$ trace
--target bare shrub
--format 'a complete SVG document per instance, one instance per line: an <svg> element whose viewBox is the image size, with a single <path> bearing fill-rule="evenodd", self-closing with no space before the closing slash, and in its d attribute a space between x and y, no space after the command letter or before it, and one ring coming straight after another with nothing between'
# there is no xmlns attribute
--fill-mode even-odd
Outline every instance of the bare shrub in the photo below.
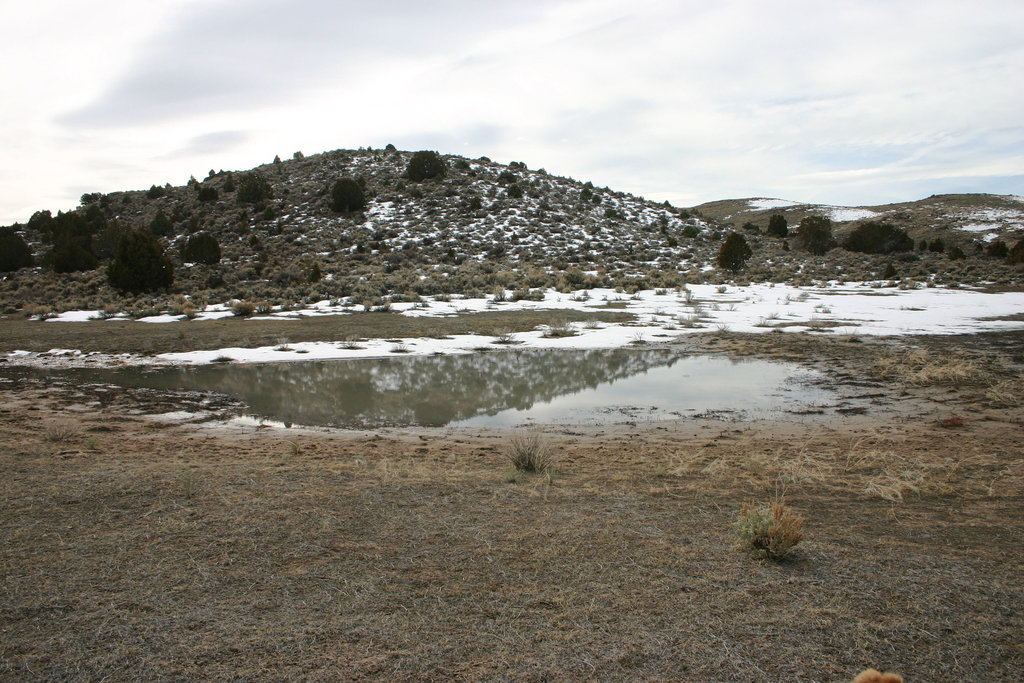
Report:
<svg viewBox="0 0 1024 683"><path fill-rule="evenodd" d="M44 430L44 438L48 441L58 443L64 443L75 440L81 434L81 426L77 423L68 421L52 422L46 426Z"/></svg>
<svg viewBox="0 0 1024 683"><path fill-rule="evenodd" d="M511 345L517 343L514 333L507 329L504 328L495 330L494 335L495 337L494 344L507 345Z"/></svg>
<svg viewBox="0 0 1024 683"><path fill-rule="evenodd" d="M575 336L576 332L570 323L566 321L558 321L552 323L546 327L543 333L543 337L548 338L559 338Z"/></svg>

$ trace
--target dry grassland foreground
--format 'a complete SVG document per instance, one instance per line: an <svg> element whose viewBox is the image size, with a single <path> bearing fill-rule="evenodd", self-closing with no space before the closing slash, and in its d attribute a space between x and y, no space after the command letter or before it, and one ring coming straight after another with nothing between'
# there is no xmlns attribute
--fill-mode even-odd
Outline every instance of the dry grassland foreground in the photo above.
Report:
<svg viewBox="0 0 1024 683"><path fill-rule="evenodd" d="M724 422L707 419L599 428L551 428L538 434L554 463L533 474L509 469L508 432L441 428L366 432L233 428L219 421L185 425L156 421L144 394L98 403L80 388L6 375L0 409L0 678L7 680L524 680L849 681L866 667L899 672L908 681L1020 681L1024 666L1024 596L1021 335L900 341L816 340L809 335L711 336L689 342L708 352L782 357L825 369L833 382L877 398L878 410L814 421ZM737 546L736 520L745 502L766 503L783 494L787 505L805 520L802 540L784 562L760 560Z"/></svg>

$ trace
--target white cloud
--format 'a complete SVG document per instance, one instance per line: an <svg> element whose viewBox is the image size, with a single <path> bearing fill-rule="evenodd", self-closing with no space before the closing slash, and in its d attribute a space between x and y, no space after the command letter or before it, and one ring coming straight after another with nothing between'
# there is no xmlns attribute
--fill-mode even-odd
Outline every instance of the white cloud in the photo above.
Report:
<svg viewBox="0 0 1024 683"><path fill-rule="evenodd" d="M1024 70L1024 5L1014 0L967 3L952 0L873 2L703 2L559 0L498 3L446 0L431 3L267 0L205 2L97 3L81 6L51 1L19 8L0 30L6 62L26 65L3 78L0 137L6 154L0 169L0 223L24 220L37 208L70 208L85 190L109 191L185 180L212 168L243 168L292 152L387 144L515 161L684 206L729 196L776 196L834 204L859 204L911 199L937 192L962 190L1024 193L1024 100L1014 84Z"/></svg>

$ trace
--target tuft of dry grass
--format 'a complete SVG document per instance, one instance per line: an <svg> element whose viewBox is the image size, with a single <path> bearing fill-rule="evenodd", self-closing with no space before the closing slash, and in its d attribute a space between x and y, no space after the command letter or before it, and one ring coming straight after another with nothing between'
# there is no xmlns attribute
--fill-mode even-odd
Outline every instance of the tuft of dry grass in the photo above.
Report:
<svg viewBox="0 0 1024 683"><path fill-rule="evenodd" d="M531 434L513 437L510 441L505 454L511 465L516 471L531 473L545 473L550 471L553 465L553 452L545 441L537 434Z"/></svg>
<svg viewBox="0 0 1024 683"><path fill-rule="evenodd" d="M998 452L982 447L964 448L958 454L939 457L929 448L918 447L899 438L879 437L858 438L846 443L835 440L809 439L801 443L781 446L759 441L742 441L729 448L709 447L672 453L663 467L667 476L679 477L695 475L716 483L735 483L748 482L767 487L779 482L790 489L825 490L840 494L857 493L899 504L908 495L949 495L970 492L979 495L989 495L993 486L1006 475L995 466L1001 456ZM992 473L991 483L986 483L987 473Z"/></svg>
<svg viewBox="0 0 1024 683"><path fill-rule="evenodd" d="M880 358L872 369L874 378L892 380L909 385L922 386L944 384L972 384L982 381L985 375L975 360L958 354L933 354L924 349L916 349L905 352L889 354Z"/></svg>
<svg viewBox="0 0 1024 683"><path fill-rule="evenodd" d="M985 392L985 399L992 407L1014 407L1020 405L1024 391L1024 375L1018 375L1017 377L997 380L988 386Z"/></svg>

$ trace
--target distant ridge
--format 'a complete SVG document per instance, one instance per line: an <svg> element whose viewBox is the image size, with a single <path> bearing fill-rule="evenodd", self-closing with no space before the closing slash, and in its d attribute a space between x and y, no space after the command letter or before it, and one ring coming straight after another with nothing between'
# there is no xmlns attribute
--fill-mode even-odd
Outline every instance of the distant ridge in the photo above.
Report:
<svg viewBox="0 0 1024 683"><path fill-rule="evenodd" d="M514 163L441 155L447 171L442 177L415 182L406 176L413 153L389 149L338 150L265 164L246 171L217 171L183 186L155 185L148 190L87 194L77 211L99 225L87 246L96 250L99 268L65 276L37 266L5 277L2 302L10 311L40 301L72 299L83 306L101 306L120 299L106 284L104 264L110 253L111 231L133 229L155 230L175 266L174 286L163 295L187 294L213 301L236 299L298 302L309 299L350 297L365 302L449 293L489 293L499 290L621 288L625 291L678 287L687 282L762 281L801 283L830 280L899 279L905 283L1019 285L1021 274L987 249L997 241L1012 246L1024 236L1024 202L1018 196L942 195L905 203L860 207L823 206L771 198L729 199L683 209ZM828 217L839 242L859 223L881 220L903 229L919 248L903 255L870 255L834 249L820 256L798 249L793 242L765 235L771 215L783 215L791 231L808 215ZM189 264L180 256L189 236L199 232L211 233L219 243L222 259L214 265ZM743 235L753 254L736 274L717 267L722 241L731 230ZM361 211L341 213L332 209L332 189L339 180L352 178L364 194L365 205ZM14 226L40 264L51 247L51 237L38 215L27 225ZM249 196L248 179L259 177L266 190ZM953 246L965 257L948 258ZM106 236L107 252L95 247Z"/></svg>

